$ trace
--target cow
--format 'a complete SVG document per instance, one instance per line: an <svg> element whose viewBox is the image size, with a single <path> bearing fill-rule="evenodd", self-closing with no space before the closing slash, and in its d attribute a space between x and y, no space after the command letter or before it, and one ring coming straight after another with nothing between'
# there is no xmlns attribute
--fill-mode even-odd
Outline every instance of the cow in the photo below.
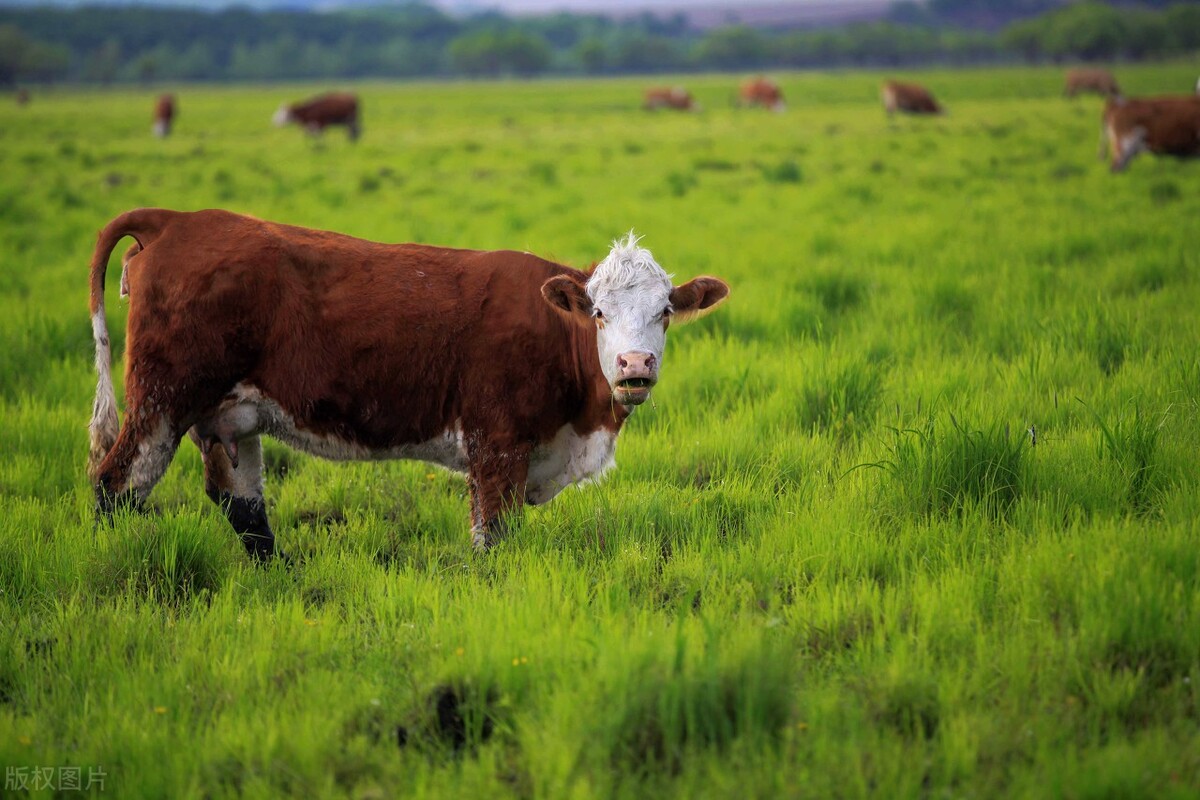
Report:
<svg viewBox="0 0 1200 800"><path fill-rule="evenodd" d="M175 100L173 94L163 94L157 99L154 110L154 121L152 129L155 136L159 138L164 138L170 134L174 118L177 112Z"/></svg>
<svg viewBox="0 0 1200 800"><path fill-rule="evenodd" d="M633 233L613 243L607 257L585 272L523 252L463 250L414 244L381 244L331 232L284 225L220 210L135 209L116 217L99 234L90 267L90 302L98 376L87 463L101 520L123 506L137 510L162 476L186 433L202 452L206 494L219 505L251 556L264 560L277 553L263 498L263 433L317 456L338 460L420 459L467 475L472 544L484 551L501 537L506 517L523 506L545 504L567 486L599 477L613 464L617 434L633 410L648 399L660 376L667 328L709 313L728 297L729 286L717 278L699 277L677 286ZM125 235L135 239L127 269L129 304L125 357L126 415L119 425L104 304L105 274L110 253Z"/></svg>
<svg viewBox="0 0 1200 800"><path fill-rule="evenodd" d="M1200 156L1200 95L1184 95L1143 98L1109 98L1103 111L1100 145L1100 159L1111 153L1110 167L1112 172L1122 172L1135 155L1145 150L1158 155L1167 155L1183 158Z"/></svg>
<svg viewBox="0 0 1200 800"><path fill-rule="evenodd" d="M655 110L665 108L687 111L700 110L689 91L681 87L667 88L659 87L645 90L643 108L647 110Z"/></svg>
<svg viewBox="0 0 1200 800"><path fill-rule="evenodd" d="M281 105L273 119L275 125L281 127L289 123L295 123L304 127L310 134L318 135L327 127L337 125L346 125L350 141L356 141L361 133L359 102L357 95L350 93L334 93L321 94L300 103Z"/></svg>
<svg viewBox="0 0 1200 800"><path fill-rule="evenodd" d="M1079 68L1067 70L1064 91L1065 96L1072 98L1081 93L1089 92L1111 97L1120 95L1120 88L1114 76L1108 70L1096 68Z"/></svg>
<svg viewBox="0 0 1200 800"><path fill-rule="evenodd" d="M893 116L897 111L914 114L943 114L943 109L928 90L917 84L888 80L882 86L881 93L883 104L889 117Z"/></svg>
<svg viewBox="0 0 1200 800"><path fill-rule="evenodd" d="M774 82L761 76L744 82L740 88L739 98L742 105L754 106L758 105L776 111L782 111L786 108L780 87Z"/></svg>
<svg viewBox="0 0 1200 800"><path fill-rule="evenodd" d="M15 93L15 101L18 106L27 106L31 99L30 92L24 88L20 88Z"/></svg>

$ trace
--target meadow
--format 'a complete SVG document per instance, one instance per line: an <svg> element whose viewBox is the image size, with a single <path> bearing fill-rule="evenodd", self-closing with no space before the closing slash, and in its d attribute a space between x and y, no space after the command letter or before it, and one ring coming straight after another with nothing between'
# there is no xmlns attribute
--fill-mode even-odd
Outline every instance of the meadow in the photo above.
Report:
<svg viewBox="0 0 1200 800"><path fill-rule="evenodd" d="M705 107L698 115L640 111L641 89L662 79L478 83L361 84L365 134L356 145L335 129L319 140L268 126L275 107L323 86L180 87L176 133L163 142L149 136L154 90L52 91L0 110L0 756L9 796L220 797L1195 797L1200 788L1200 164L1142 156L1116 177L1097 158L1099 99L1063 100L1060 70L1026 69L914 72L950 109L947 117L886 119L878 100L879 73L780 74L789 109L781 114L731 108L737 76L681 77ZM670 330L660 386L625 426L610 475L524 514L494 552L471 552L464 480L420 463L331 464L267 443L269 515L293 565L255 566L204 491L198 451L186 441L143 516L125 514L98 528L84 467L94 382L86 273L97 230L119 212L141 206L218 207L379 240L522 249L585 267L632 227L677 281L708 273L730 281L731 301L706 319ZM1118 69L1130 94L1189 91L1194 63ZM119 355L126 329L115 255L109 269L108 322ZM63 766L97 779L85 793L62 788ZM53 789L32 780L36 768L52 768Z"/></svg>

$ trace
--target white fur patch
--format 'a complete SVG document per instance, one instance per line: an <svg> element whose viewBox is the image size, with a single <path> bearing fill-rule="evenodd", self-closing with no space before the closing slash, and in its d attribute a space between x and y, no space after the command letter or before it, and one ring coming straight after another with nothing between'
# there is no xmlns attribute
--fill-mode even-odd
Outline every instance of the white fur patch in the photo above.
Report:
<svg viewBox="0 0 1200 800"><path fill-rule="evenodd" d="M603 429L581 437L569 424L559 430L553 440L535 449L531 455L526 488L526 501L533 505L542 504L552 499L569 485L596 480L615 464L616 433Z"/></svg>
<svg viewBox="0 0 1200 800"><path fill-rule="evenodd" d="M161 479L172 459L179 441L172 433L166 419L160 418L154 430L140 441L132 463L126 488L135 491L140 499L144 500L156 483Z"/></svg>
<svg viewBox="0 0 1200 800"><path fill-rule="evenodd" d="M638 237L631 231L625 239L616 241L607 257L597 265L587 283L586 291L593 304L603 315L603 323L597 330L598 356L601 368L610 385L614 384L618 376L617 357L624 353L635 352L650 353L661 363L665 340L663 313L668 307L672 288L671 278L655 260L649 250L638 246Z"/></svg>
<svg viewBox="0 0 1200 800"><path fill-rule="evenodd" d="M115 442L119 432L119 420L114 389L111 376L111 353L103 306L92 315L93 334L96 348L95 361L98 379L92 418L90 425L90 445L89 466L94 471Z"/></svg>

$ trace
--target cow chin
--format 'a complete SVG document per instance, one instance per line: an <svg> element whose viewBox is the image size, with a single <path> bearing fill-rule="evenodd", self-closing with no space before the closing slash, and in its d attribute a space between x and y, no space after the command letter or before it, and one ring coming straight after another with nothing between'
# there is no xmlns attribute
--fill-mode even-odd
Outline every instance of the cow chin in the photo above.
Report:
<svg viewBox="0 0 1200 800"><path fill-rule="evenodd" d="M641 386L635 387L618 384L613 390L613 397L619 403L626 406L637 406L642 404L648 400L651 394L652 386Z"/></svg>

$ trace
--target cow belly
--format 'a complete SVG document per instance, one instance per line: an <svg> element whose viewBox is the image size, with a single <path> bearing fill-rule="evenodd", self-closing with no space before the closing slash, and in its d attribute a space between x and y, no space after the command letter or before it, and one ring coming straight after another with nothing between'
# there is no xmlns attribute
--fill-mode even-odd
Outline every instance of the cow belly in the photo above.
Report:
<svg viewBox="0 0 1200 800"><path fill-rule="evenodd" d="M317 433L297 426L293 418L274 400L255 387L239 384L212 418L196 423L197 430L204 439L212 436L218 439L239 438L260 433L265 433L296 449L330 460L381 460L404 459L430 462L456 471L467 472L467 457L461 425L457 425L426 441L383 448L372 448L331 435Z"/></svg>
<svg viewBox="0 0 1200 800"><path fill-rule="evenodd" d="M551 441L536 448L531 454L526 487L526 500L529 504L536 505L547 502L569 485L598 478L614 464L616 433L602 429L582 436L568 425L560 429Z"/></svg>

